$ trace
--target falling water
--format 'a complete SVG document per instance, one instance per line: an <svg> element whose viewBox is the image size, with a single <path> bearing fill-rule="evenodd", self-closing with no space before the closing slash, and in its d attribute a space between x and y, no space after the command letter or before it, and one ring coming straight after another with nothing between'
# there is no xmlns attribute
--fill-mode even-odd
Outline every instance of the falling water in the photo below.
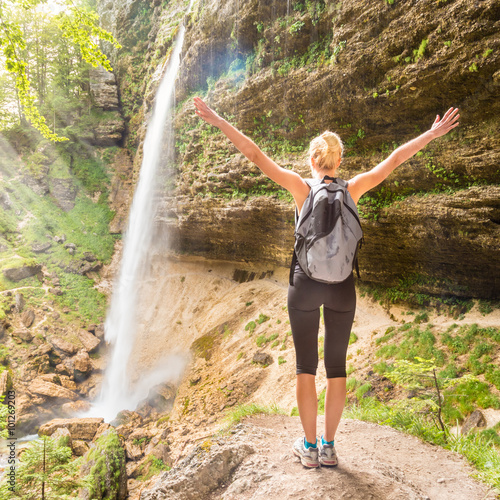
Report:
<svg viewBox="0 0 500 500"><path fill-rule="evenodd" d="M112 355L105 374L101 391L92 408L86 415L102 416L108 421L114 418L119 411L125 409L134 409L139 401L144 398L152 385L177 378L186 363L180 356L172 356L161 360L153 370L142 375L140 384L132 389L128 372L128 362L134 346L137 326L136 305L138 301L137 292L144 273L153 233L153 220L155 211L154 192L158 175L163 144L174 142L163 136L171 132L172 106L174 97L175 81L180 63L180 55L184 40L185 26L181 25L167 69L157 91L152 115L148 126L143 148L143 158L139 178L132 203L128 225L124 240L123 252L118 279L115 281L111 303L105 323L105 338L112 346ZM187 14L195 1L191 0Z"/></svg>

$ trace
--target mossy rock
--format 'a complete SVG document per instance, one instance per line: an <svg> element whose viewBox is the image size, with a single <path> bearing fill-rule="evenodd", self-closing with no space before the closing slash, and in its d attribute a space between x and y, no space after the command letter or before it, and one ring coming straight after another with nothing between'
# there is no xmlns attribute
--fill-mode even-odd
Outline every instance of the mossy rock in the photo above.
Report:
<svg viewBox="0 0 500 500"><path fill-rule="evenodd" d="M89 451L85 454L80 474L84 479L86 486L80 491L79 498L86 500L124 500L127 496L127 477L125 463L125 453L120 441L120 439L114 428L110 428L101 435L94 443Z"/></svg>

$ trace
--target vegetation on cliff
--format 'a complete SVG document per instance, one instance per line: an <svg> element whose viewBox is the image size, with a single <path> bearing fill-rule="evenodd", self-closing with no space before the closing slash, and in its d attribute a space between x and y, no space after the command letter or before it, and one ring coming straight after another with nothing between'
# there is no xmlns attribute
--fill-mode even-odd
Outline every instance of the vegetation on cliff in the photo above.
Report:
<svg viewBox="0 0 500 500"><path fill-rule="evenodd" d="M312 1L273 2L273 7L256 2L225 2L223 16L215 5L197 4L187 20L186 40L178 86L176 111L177 179L174 193L167 193L161 219L175 235L170 244L178 251L232 259L266 260L283 265L289 262L292 243L293 206L288 196L247 161L218 132L200 123L194 115L190 97L202 94L215 109L250 136L269 154L283 165L308 176L306 150L310 139L327 128L339 131L347 147L341 173L346 179L376 164L400 144L429 127L436 115L452 104L461 108L461 127L399 168L384 184L364 197L359 205L366 237L360 263L365 281L389 287L414 279L416 292L445 297L498 298L498 274L492 279L489 266L498 252L498 189L500 174L494 142L498 116L496 90L499 84L498 31L495 22L499 13L496 1L473 4L465 0L413 3L404 1L331 3ZM168 10L156 5L146 26L134 8L115 10L119 12L106 27L133 40L123 61L115 54L121 88L131 90L129 74L147 77L149 83L135 84L133 112L129 124L129 141L135 142L139 157L142 132L138 124L147 116L158 77L150 68L155 59L168 53L183 2L169 2ZM148 41L137 28L132 35L124 32L131 24L149 31ZM245 238L257 228L265 237ZM143 65L133 65L141 53L144 57ZM223 237L230 230L231 242ZM272 214L267 221L262 213Z"/></svg>

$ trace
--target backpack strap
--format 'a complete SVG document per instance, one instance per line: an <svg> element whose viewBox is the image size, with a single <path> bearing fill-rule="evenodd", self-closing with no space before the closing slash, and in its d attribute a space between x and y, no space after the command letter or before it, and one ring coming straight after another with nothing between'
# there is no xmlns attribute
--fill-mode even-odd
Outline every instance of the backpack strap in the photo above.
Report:
<svg viewBox="0 0 500 500"><path fill-rule="evenodd" d="M361 249L364 239L365 238L361 238L360 242L359 240L358 246L356 250L355 260L354 263L357 276L358 280L362 282L362 280L360 276L359 266L358 257L359 250Z"/></svg>
<svg viewBox="0 0 500 500"><path fill-rule="evenodd" d="M291 264L289 278L289 284L290 286L294 286L294 282L293 278L294 278L295 269L297 262L297 257L296 252L294 247L294 249Z"/></svg>

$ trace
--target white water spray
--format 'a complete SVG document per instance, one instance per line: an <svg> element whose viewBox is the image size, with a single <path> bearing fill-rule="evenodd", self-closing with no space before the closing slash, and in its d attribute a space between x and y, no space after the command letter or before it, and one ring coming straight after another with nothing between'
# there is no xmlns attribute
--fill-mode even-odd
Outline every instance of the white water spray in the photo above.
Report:
<svg viewBox="0 0 500 500"><path fill-rule="evenodd" d="M180 64L180 55L184 41L185 27L182 23L164 76L157 91L153 112L148 126L143 148L143 159L130 213L128 225L125 235L122 259L118 278L115 282L111 303L105 323L105 339L112 345L112 354L106 370L101 391L92 408L85 416L103 416L107 422L114 418L118 412L124 409L134 409L139 401L145 398L152 385L176 379L182 371L186 363L182 357L172 355L160 360L154 368L142 376L139 384L132 389L128 372L128 363L135 343L137 326L136 307L138 302L137 291L144 273L153 233L153 219L155 211L154 194L163 144L174 142L163 136L171 132L172 112L176 77ZM191 0L187 13L191 10L194 0Z"/></svg>

